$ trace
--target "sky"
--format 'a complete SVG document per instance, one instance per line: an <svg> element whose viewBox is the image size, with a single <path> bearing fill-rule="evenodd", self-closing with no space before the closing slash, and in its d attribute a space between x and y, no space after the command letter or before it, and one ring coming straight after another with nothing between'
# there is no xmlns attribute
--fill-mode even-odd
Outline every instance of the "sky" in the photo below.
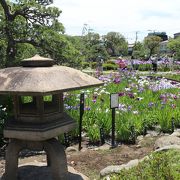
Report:
<svg viewBox="0 0 180 180"><path fill-rule="evenodd" d="M63 24L68 35L82 35L82 31L85 23L88 30L89 29L95 33L99 33L100 35L104 35L112 31L121 33L126 38L129 43L133 43L136 38L136 33L139 41L142 41L145 36L150 32L166 32L168 36L174 37L173 36L174 33L180 32L180 0L54 0L54 6L58 7L62 12L59 19Z"/></svg>

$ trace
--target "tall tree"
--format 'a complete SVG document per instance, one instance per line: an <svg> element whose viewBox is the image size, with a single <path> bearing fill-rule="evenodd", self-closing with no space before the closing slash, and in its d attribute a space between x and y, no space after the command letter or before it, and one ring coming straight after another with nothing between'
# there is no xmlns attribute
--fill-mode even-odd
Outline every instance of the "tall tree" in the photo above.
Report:
<svg viewBox="0 0 180 180"><path fill-rule="evenodd" d="M175 54L175 58L180 61L180 37L179 37L175 39L170 39L168 43L168 47L172 52L173 53Z"/></svg>
<svg viewBox="0 0 180 180"><path fill-rule="evenodd" d="M98 56L100 56L105 60L107 60L109 56L104 45L103 41L101 39L100 35L97 33L90 32L85 36L83 37L83 41L84 47L82 51L82 52L87 60L92 61L96 61Z"/></svg>
<svg viewBox="0 0 180 180"><path fill-rule="evenodd" d="M134 45L133 49L133 53L132 54L133 58L138 59L138 58L142 58L145 59L146 58L147 50L147 48L146 50L143 44L144 43L138 42Z"/></svg>
<svg viewBox="0 0 180 180"><path fill-rule="evenodd" d="M15 0L11 1L5 0L0 0L0 27L1 37L6 43L6 60L5 67L14 65L17 53L17 47L21 44L29 44L35 47L41 48L48 53L52 53L52 48L49 47L47 43L47 32L49 37L53 35L58 36L56 35L64 33L64 28L62 24L58 22L58 18L61 12L58 8L50 6L53 2L53 0Z"/></svg>
<svg viewBox="0 0 180 180"><path fill-rule="evenodd" d="M126 55L128 51L128 43L126 41L124 36L117 32L109 32L108 34L103 37L105 45L106 48L109 54L109 55L114 56L118 56L122 54L122 55Z"/></svg>
<svg viewBox="0 0 180 180"><path fill-rule="evenodd" d="M160 42L163 40L158 36L147 36L144 40L144 45L149 51L149 57L154 53L158 52L158 49L160 45Z"/></svg>

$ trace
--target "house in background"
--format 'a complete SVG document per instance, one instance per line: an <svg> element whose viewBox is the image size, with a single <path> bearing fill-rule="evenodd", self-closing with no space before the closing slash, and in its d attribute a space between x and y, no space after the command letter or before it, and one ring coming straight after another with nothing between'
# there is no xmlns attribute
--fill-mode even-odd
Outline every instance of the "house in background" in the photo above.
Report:
<svg viewBox="0 0 180 180"><path fill-rule="evenodd" d="M167 40L160 42L160 53L164 54L165 53L170 53L170 51L167 46L169 41L170 40ZM180 32L174 34L174 39L178 38L179 36L180 38Z"/></svg>
<svg viewBox="0 0 180 180"><path fill-rule="evenodd" d="M174 39L175 39L179 37L180 37L180 32L174 34Z"/></svg>
<svg viewBox="0 0 180 180"><path fill-rule="evenodd" d="M162 54L170 52L169 51L168 47L167 46L167 45L169 41L167 40L160 42L160 53Z"/></svg>
<svg viewBox="0 0 180 180"><path fill-rule="evenodd" d="M132 55L133 49L135 44L128 44L128 55Z"/></svg>
<svg viewBox="0 0 180 180"><path fill-rule="evenodd" d="M157 36L161 38L163 40L161 41L165 41L168 40L168 36L167 36L166 32L157 32L153 31L155 32L148 33L148 36Z"/></svg>

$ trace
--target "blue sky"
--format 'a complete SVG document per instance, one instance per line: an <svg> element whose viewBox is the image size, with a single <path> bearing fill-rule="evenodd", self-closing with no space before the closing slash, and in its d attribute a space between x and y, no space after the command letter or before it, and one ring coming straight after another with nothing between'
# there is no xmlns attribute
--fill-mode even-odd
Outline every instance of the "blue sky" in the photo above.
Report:
<svg viewBox="0 0 180 180"><path fill-rule="evenodd" d="M135 38L136 31L138 31L138 39L142 40L144 36L146 36L148 32L153 31L165 31L169 36L173 36L173 34L180 31L180 0L54 0L54 6L60 7L58 8L62 10L62 13L59 19L63 24L66 30L66 34L73 35L81 35L82 33L83 25L86 24L94 32L98 33L102 35L106 34L111 31L119 32L125 36L129 42L134 42Z"/></svg>

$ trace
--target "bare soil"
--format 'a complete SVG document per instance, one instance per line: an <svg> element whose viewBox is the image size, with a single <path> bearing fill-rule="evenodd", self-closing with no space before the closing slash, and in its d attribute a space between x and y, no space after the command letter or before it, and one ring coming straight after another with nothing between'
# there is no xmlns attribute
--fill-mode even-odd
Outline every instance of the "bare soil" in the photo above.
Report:
<svg viewBox="0 0 180 180"><path fill-rule="evenodd" d="M104 168L110 165L120 165L134 159L140 159L149 154L153 151L153 149L154 143L157 138L158 137L145 137L142 142L141 145L136 144L134 145L127 145L123 144L115 148L111 149L106 149L106 145L102 148L94 148L88 149L84 142L82 151L77 151L67 152L67 159L68 165L72 166L74 169L83 174L87 176L91 180L95 179L99 179L99 172ZM40 155L32 156L29 157L19 158L19 164L24 164L32 162L46 162L46 157L45 153ZM3 157L1 157L0 164L0 175L1 177L4 172L4 170L5 162ZM76 145L74 145L75 148L79 147Z"/></svg>

